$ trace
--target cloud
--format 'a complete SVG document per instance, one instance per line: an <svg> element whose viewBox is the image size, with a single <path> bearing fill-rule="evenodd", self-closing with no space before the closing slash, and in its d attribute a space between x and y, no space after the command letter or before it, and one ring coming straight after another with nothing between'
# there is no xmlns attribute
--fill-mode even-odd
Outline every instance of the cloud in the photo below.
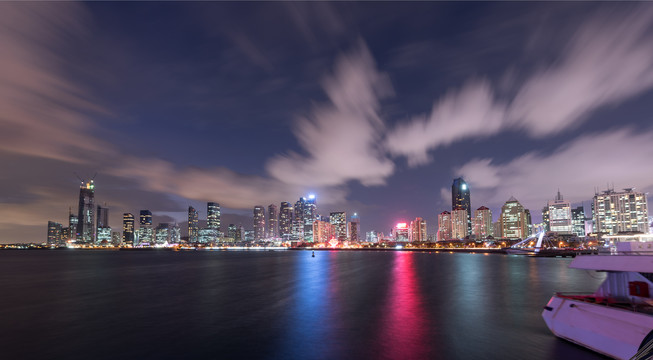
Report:
<svg viewBox="0 0 653 360"><path fill-rule="evenodd" d="M507 163L499 164L490 159L474 159L455 170L456 175L463 176L469 183L475 208L482 205L500 207L510 196L514 196L536 215L547 201L553 198L559 188L565 198L573 202L587 201L593 197L595 187L604 188L607 183L614 183L616 188L635 187L642 191L653 190L653 170L647 165L653 157L653 132L639 133L632 130L619 131L588 135L579 138L549 154L530 152Z"/></svg>
<svg viewBox="0 0 653 360"><path fill-rule="evenodd" d="M653 7L638 7L625 12L601 13L582 24L564 47L563 55L549 66L541 67L517 85L514 97L506 99L499 99L495 90L488 81L482 80L471 81L456 92L450 92L437 102L428 116L418 116L396 126L386 135L386 147L393 156L405 156L411 166L429 162L428 151L463 139L487 137L508 130L523 130L532 137L545 137L577 126L594 111L602 107L616 104L650 89L653 85L653 36L649 34L653 24Z"/></svg>
<svg viewBox="0 0 653 360"><path fill-rule="evenodd" d="M0 5L0 73L0 149L10 152L73 162L83 162L78 153L106 152L111 146L85 135L93 128L93 122L89 120L88 114L102 112L101 108L87 99L86 92L63 75L65 61L63 47L68 40L85 31L85 14L82 6L75 3L19 3L5 2Z"/></svg>
<svg viewBox="0 0 653 360"><path fill-rule="evenodd" d="M356 180L365 185L381 185L394 169L394 164L382 154L378 146L384 127L384 123L379 114L381 98L394 94L387 75L377 71L374 61L366 46L361 42L358 49L349 54L340 56L336 63L333 75L325 77L323 87L331 103L316 105L310 115L297 121L294 132L300 144L308 154L307 156L292 152L272 158L266 165L267 171L275 178L285 183L306 186L332 186L339 185L351 180Z"/></svg>

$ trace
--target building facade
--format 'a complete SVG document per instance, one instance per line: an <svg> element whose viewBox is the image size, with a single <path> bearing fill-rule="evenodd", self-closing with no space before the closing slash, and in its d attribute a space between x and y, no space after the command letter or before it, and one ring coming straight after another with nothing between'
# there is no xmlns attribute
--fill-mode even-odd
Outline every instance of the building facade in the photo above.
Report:
<svg viewBox="0 0 653 360"><path fill-rule="evenodd" d="M484 206L482 206L475 210L473 224L473 230L472 234L478 239L485 239L494 234L493 229L492 214L490 209Z"/></svg>
<svg viewBox="0 0 653 360"><path fill-rule="evenodd" d="M471 234L472 230L471 213L470 190L468 185L462 177L454 179L452 186L452 211L456 210L461 209L465 210L467 215L466 228L467 226L466 234Z"/></svg>
<svg viewBox="0 0 653 360"><path fill-rule="evenodd" d="M336 231L335 227L332 223L325 221L315 220L313 224L313 228L314 242L323 243L327 243L332 240L336 238Z"/></svg>
<svg viewBox="0 0 653 360"><path fill-rule="evenodd" d="M213 230L220 231L221 223L221 211L219 203L213 202L207 202L207 228Z"/></svg>
<svg viewBox="0 0 653 360"><path fill-rule="evenodd" d="M347 219L346 212L331 212L329 217L329 221L335 228L335 234L336 238L340 241L345 241L348 239L347 226Z"/></svg>
<svg viewBox="0 0 653 360"><path fill-rule="evenodd" d="M600 193L596 193L593 199L593 210L594 232L598 233L614 235L620 232L636 232L649 233L648 219L647 198L645 193L637 192L632 188L626 188L619 192L612 190L607 190Z"/></svg>
<svg viewBox="0 0 653 360"><path fill-rule="evenodd" d="M279 237L278 228L278 221L279 215L277 210L277 206L271 203L268 207L268 212L267 233L267 237L271 239L275 239Z"/></svg>
<svg viewBox="0 0 653 360"><path fill-rule="evenodd" d="M420 217L415 218L410 224L409 241L414 242L427 242L427 230L426 221Z"/></svg>
<svg viewBox="0 0 653 360"><path fill-rule="evenodd" d="M62 224L52 221L48 221L47 240L47 244L53 246L58 246L64 244L62 233Z"/></svg>
<svg viewBox="0 0 653 360"><path fill-rule="evenodd" d="M569 201L563 199L563 197L559 190L554 200L548 201L547 208L548 206L548 213L547 215L549 232L550 230L559 234L572 234L573 232L571 205Z"/></svg>
<svg viewBox="0 0 653 360"><path fill-rule="evenodd" d="M259 205L254 207L253 214L253 224L254 232L253 241L259 241L265 239L265 231L266 233L265 224L265 216L264 207Z"/></svg>
<svg viewBox="0 0 653 360"><path fill-rule="evenodd" d="M199 216L197 210L193 207L189 205L188 212L188 235L190 243L197 243L199 240Z"/></svg>
<svg viewBox="0 0 653 360"><path fill-rule="evenodd" d="M350 241L355 242L359 242L362 240L361 236L360 223L360 219L357 213L355 213L351 216L349 224L349 237Z"/></svg>
<svg viewBox="0 0 653 360"><path fill-rule="evenodd" d="M500 218L501 237L512 239L522 239L528 236L528 227L526 211L522 205L512 196L502 207Z"/></svg>
<svg viewBox="0 0 653 360"><path fill-rule="evenodd" d="M78 215L77 232L76 236L77 242L84 243L95 243L95 230L96 226L95 219L95 211L94 186L94 180L90 180L89 182L82 182L80 189L78 211Z"/></svg>
<svg viewBox="0 0 653 360"><path fill-rule="evenodd" d="M451 235L452 239L462 239L466 238L469 234L468 229L468 224L467 222L469 217L466 209L460 208L452 210L451 215Z"/></svg>
<svg viewBox="0 0 653 360"><path fill-rule="evenodd" d="M573 234L580 237L584 237L586 235L585 230L585 221L587 220L585 216L584 208L583 206L579 206L571 210L572 214L572 228Z"/></svg>
<svg viewBox="0 0 653 360"><path fill-rule="evenodd" d="M286 241L290 240L292 235L293 213L293 207L287 202L281 202L280 210L279 215L279 227L278 225L279 232L279 236L282 240Z"/></svg>
<svg viewBox="0 0 653 360"><path fill-rule="evenodd" d="M440 241L452 239L452 232L451 213L448 211L444 211L438 215L438 224L437 241Z"/></svg>
<svg viewBox="0 0 653 360"><path fill-rule="evenodd" d="M123 213L123 226L122 243L127 246L134 246L134 231L135 219L133 214L129 213Z"/></svg>

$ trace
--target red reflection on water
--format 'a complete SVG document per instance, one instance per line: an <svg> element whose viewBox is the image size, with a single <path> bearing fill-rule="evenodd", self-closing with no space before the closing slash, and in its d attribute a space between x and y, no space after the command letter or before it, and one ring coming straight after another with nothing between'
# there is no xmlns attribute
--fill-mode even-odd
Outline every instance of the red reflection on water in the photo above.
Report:
<svg viewBox="0 0 653 360"><path fill-rule="evenodd" d="M384 316L381 323L381 336L380 343L383 350L382 357L396 359L418 359L427 358L431 346L427 333L428 324L425 315L423 299L419 289L414 263L414 253L397 252L395 258L392 271L390 292L384 307Z"/></svg>

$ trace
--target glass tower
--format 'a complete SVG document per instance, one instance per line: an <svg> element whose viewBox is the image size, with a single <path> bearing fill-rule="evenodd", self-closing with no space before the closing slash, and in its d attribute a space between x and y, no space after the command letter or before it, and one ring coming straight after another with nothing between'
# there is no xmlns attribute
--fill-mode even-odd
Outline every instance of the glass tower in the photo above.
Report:
<svg viewBox="0 0 653 360"><path fill-rule="evenodd" d="M93 243L95 240L95 213L94 190L94 181L90 180L89 182L82 182L80 189L78 213L77 234L77 241L84 243Z"/></svg>
<svg viewBox="0 0 653 360"><path fill-rule="evenodd" d="M470 191L468 185L462 177L461 177L454 179L452 186L452 210L466 210L467 214L467 234L472 234L471 212Z"/></svg>

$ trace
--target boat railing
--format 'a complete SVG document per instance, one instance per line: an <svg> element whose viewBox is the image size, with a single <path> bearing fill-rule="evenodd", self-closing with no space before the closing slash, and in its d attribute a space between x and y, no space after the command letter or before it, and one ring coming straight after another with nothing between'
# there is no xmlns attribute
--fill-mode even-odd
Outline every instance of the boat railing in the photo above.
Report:
<svg viewBox="0 0 653 360"><path fill-rule="evenodd" d="M621 299L596 295L592 294L577 292L556 292L555 296L560 298L584 302L592 304L632 311L642 313L653 314L653 306L648 304L636 303L631 302L626 299Z"/></svg>

